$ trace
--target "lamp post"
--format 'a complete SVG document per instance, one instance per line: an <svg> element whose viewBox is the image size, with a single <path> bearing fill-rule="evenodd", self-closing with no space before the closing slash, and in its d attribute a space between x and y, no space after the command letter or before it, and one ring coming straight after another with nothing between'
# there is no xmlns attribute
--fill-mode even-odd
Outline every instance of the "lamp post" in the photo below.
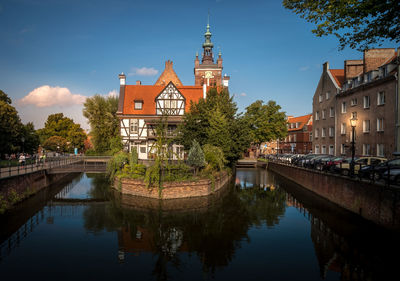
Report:
<svg viewBox="0 0 400 281"><path fill-rule="evenodd" d="M355 150L355 128L357 124L357 119L354 115L353 118L350 119L350 123L352 128L352 132L351 149L351 157L352 157L350 165L350 175L351 177L354 176L354 170L355 162L354 164Z"/></svg>

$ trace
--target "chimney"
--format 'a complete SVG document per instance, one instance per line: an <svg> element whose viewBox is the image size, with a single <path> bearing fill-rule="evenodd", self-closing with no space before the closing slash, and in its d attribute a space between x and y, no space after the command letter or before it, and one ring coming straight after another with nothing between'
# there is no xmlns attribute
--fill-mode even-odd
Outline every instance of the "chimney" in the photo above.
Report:
<svg viewBox="0 0 400 281"><path fill-rule="evenodd" d="M167 70L168 69L172 69L173 67L173 62L169 60L168 59L165 63L165 69Z"/></svg>
<svg viewBox="0 0 400 281"><path fill-rule="evenodd" d="M124 86L126 82L126 77L124 73L122 72L123 73L119 74L120 86Z"/></svg>
<svg viewBox="0 0 400 281"><path fill-rule="evenodd" d="M329 62L325 62L323 65L323 72L326 73L329 69Z"/></svg>
<svg viewBox="0 0 400 281"><path fill-rule="evenodd" d="M136 85L142 85L141 81L139 80L137 80L136 83Z"/></svg>
<svg viewBox="0 0 400 281"><path fill-rule="evenodd" d="M230 76L226 76L228 75L226 73L223 78L223 86L227 88L229 85Z"/></svg>

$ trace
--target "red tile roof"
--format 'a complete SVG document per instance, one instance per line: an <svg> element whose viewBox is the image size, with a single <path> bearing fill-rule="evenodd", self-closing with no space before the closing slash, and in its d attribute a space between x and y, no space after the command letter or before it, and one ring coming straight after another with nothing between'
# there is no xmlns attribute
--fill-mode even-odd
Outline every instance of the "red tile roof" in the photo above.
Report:
<svg viewBox="0 0 400 281"><path fill-rule="evenodd" d="M340 89L342 86L344 82L345 77L344 76L344 69L329 69L329 70L336 82Z"/></svg>
<svg viewBox="0 0 400 281"><path fill-rule="evenodd" d="M156 105L155 100L158 95L162 92L167 85L163 86L155 85L125 85L125 93L123 109L122 113L125 114L152 115L156 115ZM176 86L180 93L184 96L186 100L185 105L185 112L189 111L190 107L190 101L197 102L203 97L203 90L202 86ZM143 101L142 110L134 110L134 101L141 100Z"/></svg>
<svg viewBox="0 0 400 281"><path fill-rule="evenodd" d="M288 124L290 124L294 123L294 124L298 122L300 123L298 128L293 128L292 130L289 126L288 131L293 131L302 130L304 126L308 124L309 122L309 125L312 125L312 114L310 114L306 115L297 117L288 117Z"/></svg>

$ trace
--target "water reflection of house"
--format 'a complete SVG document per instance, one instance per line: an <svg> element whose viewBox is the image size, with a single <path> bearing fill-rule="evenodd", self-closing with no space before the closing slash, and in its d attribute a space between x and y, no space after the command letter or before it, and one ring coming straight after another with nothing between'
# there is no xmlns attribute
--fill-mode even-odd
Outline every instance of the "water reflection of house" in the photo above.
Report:
<svg viewBox="0 0 400 281"><path fill-rule="evenodd" d="M269 177L269 175L265 169L251 169L253 170L245 169L237 169L236 173L235 184L237 186L245 188L253 187L257 186L258 187L266 188L274 184L274 180L273 179Z"/></svg>
<svg viewBox="0 0 400 281"><path fill-rule="evenodd" d="M178 252L189 252L187 244L183 239L183 231L173 227L163 230L154 231L138 226L133 230L127 226L118 231L119 261L123 262L125 258L125 253L131 253L139 256L142 253L161 253L168 256L173 256Z"/></svg>

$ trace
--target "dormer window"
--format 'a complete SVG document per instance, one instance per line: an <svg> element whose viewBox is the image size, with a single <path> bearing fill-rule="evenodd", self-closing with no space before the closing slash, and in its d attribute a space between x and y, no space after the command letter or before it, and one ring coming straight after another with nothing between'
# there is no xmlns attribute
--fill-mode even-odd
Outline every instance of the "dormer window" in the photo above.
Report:
<svg viewBox="0 0 400 281"><path fill-rule="evenodd" d="M143 100L135 100L134 103L134 109L137 110L142 110L143 106Z"/></svg>

